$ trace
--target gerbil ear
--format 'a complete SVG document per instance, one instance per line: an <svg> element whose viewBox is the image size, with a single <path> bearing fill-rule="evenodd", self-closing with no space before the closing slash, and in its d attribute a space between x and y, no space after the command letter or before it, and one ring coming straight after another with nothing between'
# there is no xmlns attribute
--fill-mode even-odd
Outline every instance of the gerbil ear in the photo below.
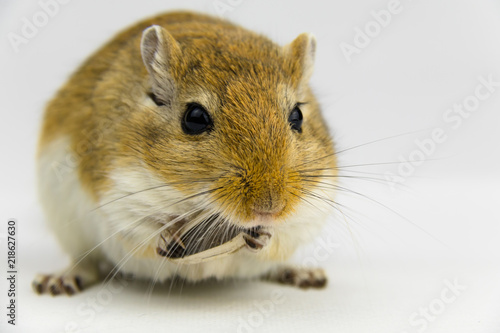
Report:
<svg viewBox="0 0 500 333"><path fill-rule="evenodd" d="M166 99L170 98L173 94L175 89L175 83L172 74L172 64L179 60L181 51L177 42L170 34L167 30L157 25L154 25L143 31L141 43L141 53L144 64L152 79L154 93L158 93L162 97Z"/></svg>
<svg viewBox="0 0 500 333"><path fill-rule="evenodd" d="M314 65L314 61L316 49L316 39L312 34L308 33L302 33L291 43L285 46L285 51L291 59L292 69L295 75L299 75L301 78L301 82L308 82L313 72Z"/></svg>

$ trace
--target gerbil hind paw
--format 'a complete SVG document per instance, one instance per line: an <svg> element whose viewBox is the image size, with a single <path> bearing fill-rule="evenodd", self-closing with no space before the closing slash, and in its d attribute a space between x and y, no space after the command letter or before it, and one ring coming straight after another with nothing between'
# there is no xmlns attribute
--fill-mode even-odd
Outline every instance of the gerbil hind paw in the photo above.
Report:
<svg viewBox="0 0 500 333"><path fill-rule="evenodd" d="M327 277L323 269L319 268L311 268L289 267L281 267L266 275L265 279L282 284L290 285L304 289L313 288L324 288L327 283Z"/></svg>
<svg viewBox="0 0 500 333"><path fill-rule="evenodd" d="M79 293L91 285L98 281L99 277L98 271L96 269L87 267L87 268L80 267L79 269L75 269L68 272L67 271L56 274L40 274L36 275L32 283L33 290L39 294L49 294L53 296L62 295L66 295L70 296Z"/></svg>
<svg viewBox="0 0 500 333"><path fill-rule="evenodd" d="M35 292L39 294L51 294L52 296L61 295L59 294L73 295L82 291L83 289L81 278L79 276L71 275L50 275L38 274L32 282L32 286Z"/></svg>

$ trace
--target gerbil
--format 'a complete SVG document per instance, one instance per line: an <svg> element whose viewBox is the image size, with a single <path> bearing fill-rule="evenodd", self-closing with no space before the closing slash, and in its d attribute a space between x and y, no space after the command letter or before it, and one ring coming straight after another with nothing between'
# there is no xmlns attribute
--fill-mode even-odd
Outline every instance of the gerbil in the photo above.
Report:
<svg viewBox="0 0 500 333"><path fill-rule="evenodd" d="M318 234L332 208L321 199L331 195L336 163L333 143L308 82L313 69L316 41L310 34L301 34L287 46L279 46L265 37L221 19L189 12L173 12L143 21L119 34L84 63L49 103L44 117L38 152L39 193L49 225L72 260L70 267L62 272L36 276L33 285L38 293L73 294L101 280L105 273L99 267L106 262L120 272L140 278L163 281L176 276L193 282L208 278L248 278L259 277L301 287L323 287L327 279L322 269L289 266L285 263L298 246L305 244ZM241 235L238 247L230 242Z"/></svg>

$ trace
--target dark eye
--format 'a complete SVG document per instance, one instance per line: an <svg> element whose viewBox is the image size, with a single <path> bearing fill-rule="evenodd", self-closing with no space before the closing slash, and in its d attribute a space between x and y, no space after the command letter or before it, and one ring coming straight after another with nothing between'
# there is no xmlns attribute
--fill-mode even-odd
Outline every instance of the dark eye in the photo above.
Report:
<svg viewBox="0 0 500 333"><path fill-rule="evenodd" d="M296 105L290 114L290 115L288 120L290 124L292 129L297 131L300 133L302 132L302 128L303 116L301 111L298 105Z"/></svg>
<svg viewBox="0 0 500 333"><path fill-rule="evenodd" d="M187 107L184 117L182 121L182 127L185 133L192 135L200 134L206 131L211 129L213 126L213 122L210 116L206 110L200 105L195 103L190 103Z"/></svg>

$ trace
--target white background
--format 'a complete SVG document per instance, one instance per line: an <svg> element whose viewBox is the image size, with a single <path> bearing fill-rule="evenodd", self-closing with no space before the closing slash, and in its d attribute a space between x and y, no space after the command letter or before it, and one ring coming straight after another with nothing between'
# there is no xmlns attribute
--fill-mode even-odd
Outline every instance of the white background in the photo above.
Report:
<svg viewBox="0 0 500 333"><path fill-rule="evenodd" d="M251 1L247 0L195 1L69 1L16 52L7 38L10 32L21 35L24 17L30 20L43 8L35 1L1 1L0 6L0 172L0 263L0 327L2 332L66 332L74 324L83 332L137 331L206 332L275 332L279 329L294 332L500 332L500 188L500 86L455 129L442 118L448 109L474 95L479 76L500 81L500 2L491 0L401 0L399 13L392 15L389 24L372 33L369 44L348 60L340 48L343 42L354 46L357 29L373 28L374 12L387 9L389 1ZM221 15L285 44L304 31L315 33L318 41L316 71L312 81L340 150L370 143L341 153L340 162L346 176L342 185L363 195L338 193L344 215L333 217L322 236L299 252L296 261L310 260L325 268L330 278L327 290L305 291L258 282L232 282L179 287L157 286L150 296L147 284L131 283L121 290L97 287L71 298L33 295L29 283L36 272L50 272L64 267L68 261L45 226L34 188L34 154L43 106L76 67L115 33L138 20L165 10L183 8L217 14L216 5L222 3L232 6ZM5 236L7 218L18 219L18 327L6 325ZM437 145L412 172L403 175L401 159L419 155L415 140L428 140L434 128L443 129L447 139ZM444 302L441 297L453 296L449 283L462 285L452 301ZM386 173L402 177L394 191ZM428 320L418 312L430 307ZM379 182L358 177L377 177Z"/></svg>

